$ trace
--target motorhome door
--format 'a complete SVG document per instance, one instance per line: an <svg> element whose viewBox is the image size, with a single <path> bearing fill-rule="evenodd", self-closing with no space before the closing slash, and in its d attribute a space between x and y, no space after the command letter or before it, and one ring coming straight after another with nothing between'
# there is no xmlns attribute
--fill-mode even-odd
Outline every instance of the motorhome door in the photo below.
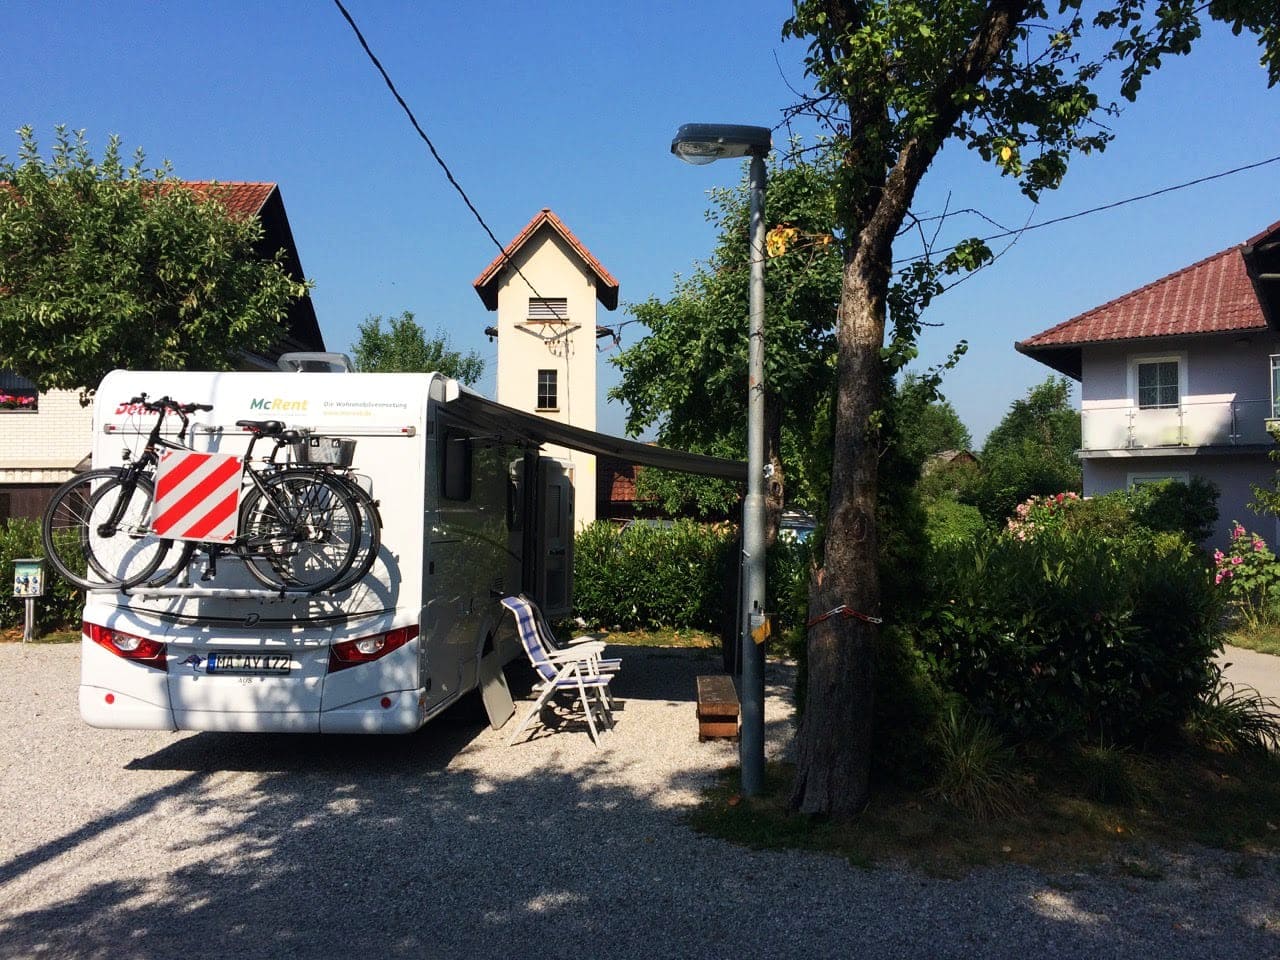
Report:
<svg viewBox="0 0 1280 960"><path fill-rule="evenodd" d="M539 536L536 550L535 581L540 605L548 616L569 616L572 611L574 511L574 492L569 472L570 466L562 461L542 456L538 461L539 514L537 519Z"/></svg>

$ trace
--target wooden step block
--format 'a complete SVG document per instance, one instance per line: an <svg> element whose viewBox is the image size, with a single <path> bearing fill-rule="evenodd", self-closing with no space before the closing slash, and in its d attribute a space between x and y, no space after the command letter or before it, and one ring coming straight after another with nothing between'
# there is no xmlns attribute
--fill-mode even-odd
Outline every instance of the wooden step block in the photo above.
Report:
<svg viewBox="0 0 1280 960"><path fill-rule="evenodd" d="M697 715L700 741L717 738L737 740L739 733L739 723L740 709L738 697L731 677L722 674L697 676Z"/></svg>

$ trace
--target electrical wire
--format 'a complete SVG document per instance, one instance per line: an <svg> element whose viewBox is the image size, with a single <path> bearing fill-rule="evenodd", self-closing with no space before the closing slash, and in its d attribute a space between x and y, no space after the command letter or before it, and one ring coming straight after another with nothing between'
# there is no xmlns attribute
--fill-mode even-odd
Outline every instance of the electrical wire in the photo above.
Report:
<svg viewBox="0 0 1280 960"><path fill-rule="evenodd" d="M414 113L400 93L385 68L371 49L362 32L341 0L333 0L336 6L353 31L361 47L380 75L420 138L427 146L432 156L443 172L450 185L454 188L482 228L497 248L505 265L511 267L529 287L536 298L542 301L550 310L557 322L567 322L559 314L554 304L542 295L512 259L458 181L417 119Z"/></svg>
<svg viewBox="0 0 1280 960"><path fill-rule="evenodd" d="M1077 219L1089 215L1117 208L1132 203L1151 198L1261 167L1280 161L1280 154L1267 159L1169 186L1041 222L1006 231L981 238L983 243L1013 236L1020 236L1027 232ZM937 253L945 253L955 249L959 245L953 245L939 250L932 250L926 253L895 259L894 264L908 263L926 259Z"/></svg>

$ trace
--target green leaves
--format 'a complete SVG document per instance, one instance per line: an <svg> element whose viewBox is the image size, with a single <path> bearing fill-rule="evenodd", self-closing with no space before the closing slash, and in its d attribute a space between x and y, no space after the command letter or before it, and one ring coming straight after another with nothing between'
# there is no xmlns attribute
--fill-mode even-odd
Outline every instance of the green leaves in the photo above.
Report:
<svg viewBox="0 0 1280 960"><path fill-rule="evenodd" d="M483 373L484 361L475 350L465 354L451 349L449 336L442 332L428 338L424 329L416 323L413 312L405 311L398 317L389 318L387 330L382 329L383 316L372 315L358 325L359 338L352 348L356 370L363 372L438 372L468 385L474 384Z"/></svg>
<svg viewBox="0 0 1280 960"><path fill-rule="evenodd" d="M49 160L43 159L31 128L23 127L18 165L0 161L0 178L11 186L0 190L0 350L0 367L15 370L37 383L41 389L77 388L90 393L107 371L119 367L142 369L228 369L238 364L244 352L264 352L281 337L290 302L306 294L306 286L291 279L281 251L265 258L258 250L263 230L257 219L231 216L217 190L198 196L172 177L167 164L148 173L140 150L129 168L122 166L119 138L110 139L101 162L94 161L82 131L71 135L59 126Z"/></svg>

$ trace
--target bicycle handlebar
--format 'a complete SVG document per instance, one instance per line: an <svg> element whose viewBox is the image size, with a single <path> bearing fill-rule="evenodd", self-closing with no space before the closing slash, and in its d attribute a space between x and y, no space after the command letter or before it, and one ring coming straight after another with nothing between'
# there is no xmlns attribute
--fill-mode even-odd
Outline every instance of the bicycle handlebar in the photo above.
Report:
<svg viewBox="0 0 1280 960"><path fill-rule="evenodd" d="M173 411L183 415L199 411L213 411L213 406L209 404L194 403L184 404L178 402L167 396L150 401L147 394L144 393L130 399L129 403L143 406L149 412Z"/></svg>

